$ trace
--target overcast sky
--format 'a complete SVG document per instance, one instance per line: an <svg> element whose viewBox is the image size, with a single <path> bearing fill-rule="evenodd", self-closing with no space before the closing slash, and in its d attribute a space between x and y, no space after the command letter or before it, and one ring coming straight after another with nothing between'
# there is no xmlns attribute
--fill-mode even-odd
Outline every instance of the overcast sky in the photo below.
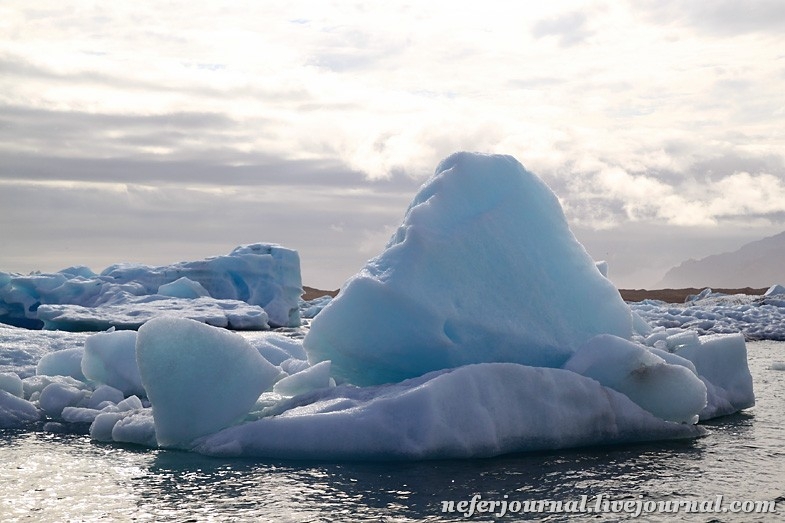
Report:
<svg viewBox="0 0 785 523"><path fill-rule="evenodd" d="M241 243L276 242L300 251L304 284L334 289L382 249L416 191L442 158L457 150L510 153L549 184L560 199L575 233L595 258L609 260L611 278L621 287L653 286L669 267L687 258L722 252L785 229L785 3L780 0L472 2L251 2L100 2L5 0L0 4L0 270L25 272L85 264L97 271L119 260L161 264L225 253Z"/></svg>

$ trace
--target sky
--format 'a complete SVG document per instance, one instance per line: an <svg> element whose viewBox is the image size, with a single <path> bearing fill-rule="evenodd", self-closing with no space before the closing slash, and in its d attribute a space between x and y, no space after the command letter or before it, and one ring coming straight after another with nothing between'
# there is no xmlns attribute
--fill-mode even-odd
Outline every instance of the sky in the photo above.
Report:
<svg viewBox="0 0 785 523"><path fill-rule="evenodd" d="M274 242L300 251L304 284L327 289L337 288L383 248L417 190L443 158L458 150L511 154L553 188L577 237L595 259L609 261L611 280L623 288L653 287L667 269L683 260L733 250L747 242L785 230L785 3L779 0L649 1L450 2L222 1L101 2L4 0L0 5L0 272L53 271L81 263L97 271L121 260L158 265L228 253L238 244Z"/></svg>

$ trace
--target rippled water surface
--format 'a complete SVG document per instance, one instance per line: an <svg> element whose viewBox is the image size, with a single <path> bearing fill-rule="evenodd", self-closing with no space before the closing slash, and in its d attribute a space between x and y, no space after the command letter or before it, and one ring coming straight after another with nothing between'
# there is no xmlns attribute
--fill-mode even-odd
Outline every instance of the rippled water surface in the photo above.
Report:
<svg viewBox="0 0 785 523"><path fill-rule="evenodd" d="M183 452L151 450L94 443L86 436L28 432L0 431L0 521L377 521L438 521L446 518L465 519L460 514L441 514L442 500L467 500L478 493L486 500L576 500L585 494L591 505L601 493L614 500L713 500L720 494L727 500L777 500L778 514L680 514L679 519L694 521L785 521L785 421L785 371L771 370L772 362L785 360L785 342L756 342L747 344L758 404L746 412L707 423L708 436L691 441L527 454L480 460L401 463L328 463L214 459ZM572 515L571 521L613 521L632 516L616 513ZM518 514L501 520L527 519L565 520L565 514ZM642 521L673 521L672 514L646 514ZM487 515L470 520L492 520Z"/></svg>

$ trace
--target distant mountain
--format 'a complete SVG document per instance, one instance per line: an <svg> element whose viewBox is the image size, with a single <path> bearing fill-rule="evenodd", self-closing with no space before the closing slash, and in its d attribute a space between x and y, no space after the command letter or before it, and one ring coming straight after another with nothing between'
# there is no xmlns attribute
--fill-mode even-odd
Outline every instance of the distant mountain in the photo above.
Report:
<svg viewBox="0 0 785 523"><path fill-rule="evenodd" d="M657 285L661 288L698 287L767 287L776 283L785 284L785 231L776 235L746 244L734 252L713 255L699 260L688 260L669 270Z"/></svg>

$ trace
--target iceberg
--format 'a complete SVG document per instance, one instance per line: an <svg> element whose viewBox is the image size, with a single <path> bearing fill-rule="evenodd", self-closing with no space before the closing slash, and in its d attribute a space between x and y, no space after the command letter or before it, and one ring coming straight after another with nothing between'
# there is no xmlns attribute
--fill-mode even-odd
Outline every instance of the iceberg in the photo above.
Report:
<svg viewBox="0 0 785 523"><path fill-rule="evenodd" d="M514 452L697 437L706 432L697 422L753 406L754 397L743 335L703 336L696 330L648 324L645 309L632 310L606 276L607 264L595 264L570 231L556 197L545 184L510 156L459 153L444 160L417 194L385 250L345 284L336 298L300 306L316 315L299 330L236 333L187 318L166 316L147 319L137 332L110 332L72 338L38 363L38 370L62 374L29 376L30 358L15 355L0 338L0 356L18 360L28 377L0 379L0 424L16 427L45 420L44 430L61 430L66 423L89 424L93 440L189 450L215 456L252 456L278 459L389 460L489 457ZM117 280L103 293L106 305L132 297L151 300L216 300L215 285L195 271L165 275L138 267L118 266L109 271ZM63 284L95 297L102 294L83 282L96 277L77 267L51 280L33 281L26 287L0 277L4 289L22 300L30 288L53 293ZM0 329L0 336L13 339L19 329ZM252 298L251 284L245 293L220 299ZM258 252L251 247L236 251L239 258ZM81 380L73 367L80 355Z"/></svg>
<svg viewBox="0 0 785 523"><path fill-rule="evenodd" d="M276 382L273 388L273 392L285 396L296 396L314 390L330 387L334 382L331 383L330 370L330 361L325 361L309 367L305 361L304 368L300 369Z"/></svg>
<svg viewBox="0 0 785 523"><path fill-rule="evenodd" d="M314 319L304 342L311 363L331 360L335 377L357 385L372 385L399 381L436 370L483 362L508 362L547 367L561 367L578 347L595 335L606 333L629 339L632 334L632 314L613 284L605 278L569 228L557 197L542 181L510 156L457 153L442 161L433 177L421 188L410 205L402 222L382 253L368 263Z"/></svg>
<svg viewBox="0 0 785 523"><path fill-rule="evenodd" d="M136 354L142 383L152 405L157 443L164 447L187 448L193 439L215 432L240 420L247 414L258 398L280 376L280 370L267 361L242 337L229 331L218 329L188 319L158 318L148 322L139 329L136 344Z"/></svg>
<svg viewBox="0 0 785 523"><path fill-rule="evenodd" d="M95 334L85 340L85 348L81 363L82 372L86 378L99 384L108 385L122 392L124 396L138 395L143 396L147 393L142 384L136 357L136 345L137 333L133 331L116 331Z"/></svg>
<svg viewBox="0 0 785 523"><path fill-rule="evenodd" d="M437 459L487 457L508 453L592 445L693 437L704 434L700 426L663 421L642 409L624 395L602 386L596 381L562 369L539 368L509 363L485 363L438 371L400 383L369 387L341 386L314 392L308 396L297 398L279 415L232 427L197 440L194 451L215 456L252 456L283 459L359 460Z"/></svg>
<svg viewBox="0 0 785 523"><path fill-rule="evenodd" d="M278 245L257 243L237 247L227 255L157 267L130 263L114 264L97 275L84 266L67 268L56 273L21 275L0 272L0 322L23 327L69 330L105 330L111 327L136 329L148 319L165 314L187 317L215 325L237 329L260 329L274 327L295 327L300 324L299 303L302 292L299 255L296 251Z"/></svg>
<svg viewBox="0 0 785 523"><path fill-rule="evenodd" d="M770 286L764 294L765 297L777 296L781 296L785 295L785 287L779 284L775 284Z"/></svg>
<svg viewBox="0 0 785 523"><path fill-rule="evenodd" d="M709 392L707 405L700 414L701 419L708 419L734 413L755 405L752 377L747 364L747 353L744 337L740 334L710 335L698 337L697 342L681 345L674 354L687 359L693 363L697 374L705 383Z"/></svg>
<svg viewBox="0 0 785 523"><path fill-rule="evenodd" d="M213 298L235 300L263 307L269 316L271 325L292 327L299 325L299 300L302 290L299 254L295 251L276 244L259 244L238 246L229 255L213 257L198 261L183 262L169 266L155 267L133 264L117 264L109 267L101 273L102 277L116 284L138 283L144 286L144 294L155 294L161 286L178 280L183 277L200 284Z"/></svg>

